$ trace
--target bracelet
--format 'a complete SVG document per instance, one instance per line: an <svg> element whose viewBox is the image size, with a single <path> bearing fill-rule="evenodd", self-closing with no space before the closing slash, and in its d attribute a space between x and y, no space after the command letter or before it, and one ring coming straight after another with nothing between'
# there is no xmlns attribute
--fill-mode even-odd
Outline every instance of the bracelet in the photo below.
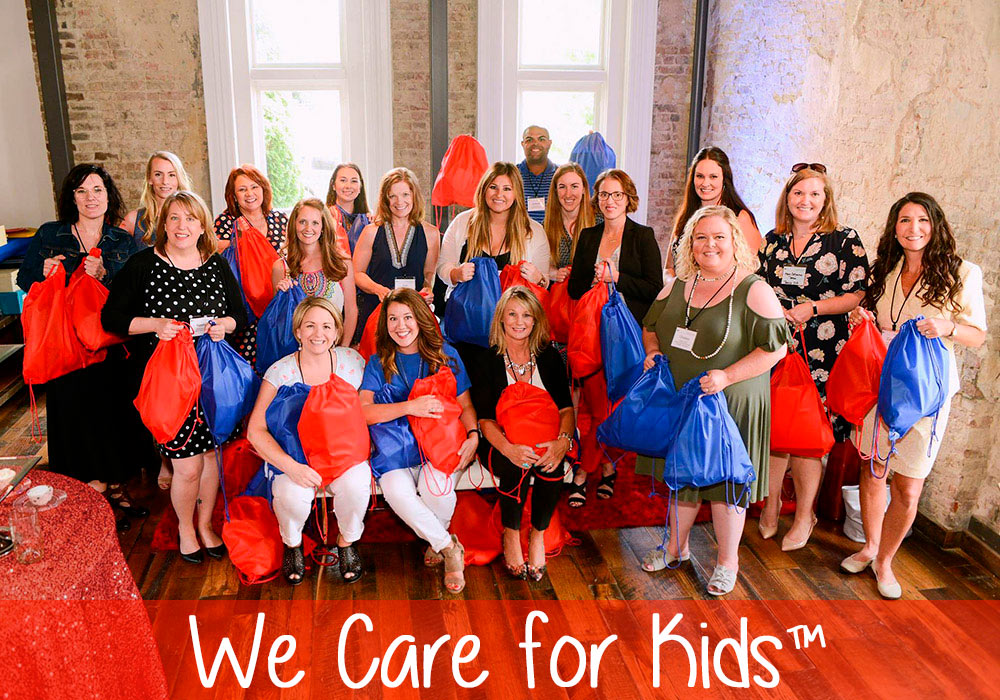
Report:
<svg viewBox="0 0 1000 700"><path fill-rule="evenodd" d="M481 431L477 428L472 428L474 429L469 429L467 432L467 438L471 436L471 435L476 433L477 437L481 436Z"/></svg>
<svg viewBox="0 0 1000 700"><path fill-rule="evenodd" d="M557 437L557 439L565 438L568 442L570 447L572 447L572 437L569 433L565 432L561 432Z"/></svg>

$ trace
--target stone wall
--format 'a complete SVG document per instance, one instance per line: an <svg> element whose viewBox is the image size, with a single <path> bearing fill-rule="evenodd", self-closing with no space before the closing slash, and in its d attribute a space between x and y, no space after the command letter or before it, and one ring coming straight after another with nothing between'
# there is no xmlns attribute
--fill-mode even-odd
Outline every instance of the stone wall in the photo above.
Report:
<svg viewBox="0 0 1000 700"><path fill-rule="evenodd" d="M430 181L430 80L429 3L425 0L391 0L392 70L393 152L394 166L404 166L414 171L425 192L429 197ZM370 202L374 201L377 181L381 174L369 173L371 197Z"/></svg>
<svg viewBox="0 0 1000 700"><path fill-rule="evenodd" d="M992 239L1000 225L1000 193L994 183L1000 158L1000 95L995 88L1000 80L1000 7L992 0L935 2L854 0L798 5L765 0L719 0L713 4L709 53L708 112L703 141L723 147L731 157L738 187L766 231L773 223L776 196L793 162L825 162L833 178L841 221L860 232L871 255L891 203L910 190L924 190L939 200L955 230L960 254L982 266L985 276L988 318L994 339L1000 320L996 304L1000 248ZM920 510L947 529L964 529L973 515L996 532L1000 527L1000 438L994 418L1000 386L1000 358L992 337L980 351L959 351L962 381L939 458L925 488Z"/></svg>

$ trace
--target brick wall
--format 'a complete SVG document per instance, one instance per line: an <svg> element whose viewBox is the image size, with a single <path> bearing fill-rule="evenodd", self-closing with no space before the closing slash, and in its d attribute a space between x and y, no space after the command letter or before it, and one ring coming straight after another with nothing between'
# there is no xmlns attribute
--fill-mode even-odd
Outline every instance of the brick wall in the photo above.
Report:
<svg viewBox="0 0 1000 700"><path fill-rule="evenodd" d="M430 82L429 4L426 0L391 0L391 16L393 100L394 165L407 167L414 171L428 199L431 185L430 160ZM382 174L369 174L374 182ZM373 182L370 188L374 191L377 185Z"/></svg>
<svg viewBox="0 0 1000 700"><path fill-rule="evenodd" d="M478 4L477 0L448 0L448 44L449 140L460 134L475 134L477 115L477 38Z"/></svg>

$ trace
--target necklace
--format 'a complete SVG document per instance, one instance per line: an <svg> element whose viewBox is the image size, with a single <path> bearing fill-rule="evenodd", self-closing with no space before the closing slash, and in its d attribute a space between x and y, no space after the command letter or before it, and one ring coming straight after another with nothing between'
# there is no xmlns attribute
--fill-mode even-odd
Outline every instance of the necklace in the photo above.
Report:
<svg viewBox="0 0 1000 700"><path fill-rule="evenodd" d="M735 272L735 267L732 273L727 274L716 277L707 277L703 276L700 272L696 273L696 280L699 279L703 281L720 281L724 279L728 281L732 276L733 272Z"/></svg>
<svg viewBox="0 0 1000 700"><path fill-rule="evenodd" d="M905 296L901 305L897 313L893 316L893 308L895 304L896 293L896 289L899 285L903 270L903 266L901 263L900 270L894 283L890 303L889 316L893 331L897 331L897 325L902 315L905 305L912 294L918 288L920 280L922 276L922 270L908 292Z"/></svg>
<svg viewBox="0 0 1000 700"><path fill-rule="evenodd" d="M703 360L707 360L712 358L718 354L726 344L731 328L734 294L737 285L733 283L729 296L727 319L725 331L722 340L716 349L708 355L703 356L696 354L693 350L689 350L696 359ZM689 297L685 312L685 326L686 328L708 307L715 295L709 301L709 303L702 307L693 319L688 320L690 315L691 303L699 277L697 274ZM735 275L736 271L735 265L729 279ZM717 294L725 285L715 292Z"/></svg>
<svg viewBox="0 0 1000 700"><path fill-rule="evenodd" d="M507 368L518 375L523 376L530 371L532 371L535 366L534 355L529 355L528 361L523 364L514 363L509 356L509 352L505 352L506 359L505 363Z"/></svg>

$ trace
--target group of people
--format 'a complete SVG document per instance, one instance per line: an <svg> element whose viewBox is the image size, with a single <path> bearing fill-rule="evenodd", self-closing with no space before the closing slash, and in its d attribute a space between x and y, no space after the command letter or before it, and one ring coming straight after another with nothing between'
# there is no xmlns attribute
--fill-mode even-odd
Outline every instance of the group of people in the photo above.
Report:
<svg viewBox="0 0 1000 700"><path fill-rule="evenodd" d="M464 548L449 528L456 500L449 476L429 462L363 460L326 485L314 469L289 455L269 431L266 411L284 386L324 384L333 374L356 389L367 425L407 424L408 417L436 418L457 401L466 435L458 451L458 473L476 459L489 464L499 484L505 564L515 577L539 580L546 574L544 535L564 489L571 507L585 507L595 474L594 498L615 496L614 452L599 444L595 430L612 412L603 371L577 378L567 369L566 346L551 340L546 311L531 289L565 283L569 298L577 301L595 285L613 282L642 331L647 369L665 354L678 387L698 375L704 394L723 392L757 476L735 504L728 483L680 491L668 542L643 558L642 569L652 572L689 558L688 538L701 502L710 501L719 557L706 590L721 596L735 587L746 504L764 500L758 531L765 540L777 534L781 483L790 468L799 507L780 545L786 551L805 547L816 521L813 514L823 460L770 452L770 425L786 417L771 414L769 372L789 352L802 353L822 398L830 371L854 324L870 319L888 339L910 318L928 338L941 338L952 356L950 392L959 388L952 347L982 345L986 331L981 269L957 256L954 234L937 202L922 192L909 193L892 206L871 267L859 234L839 221L827 168L821 163L796 163L778 198L774 229L763 236L736 189L729 159L718 147L702 148L691 163L664 259L652 229L631 219L639 200L633 180L621 169L606 170L591 184L580 165L550 163L548 131L535 125L525 130L523 163L496 162L481 176L472 208L455 216L443 234L425 219L424 199L414 174L396 167L381 177L374 211L369 209L361 167L348 162L335 168L326 200L303 199L286 216L274 208L266 175L248 164L231 170L225 189L226 209L213 220L175 154L159 150L149 158L140 208L126 214L115 182L99 164L76 165L63 182L57 220L39 228L17 279L25 291L61 267L68 276L79 266L111 290L101 318L107 330L129 338L128 353L112 347L105 360L48 383L47 401L50 467L107 490L124 523L147 512L129 499L124 485L139 468L153 465L152 441L131 404L155 345L175 338L185 323L231 345L254 364L256 325L248 319L239 281L217 251L224 242L255 228L280 255L270 274L275 291L298 285L307 295L291 320L299 350L256 372L264 378L245 434L263 459L285 552L282 573L293 586L306 577L302 532L318 492L333 497L340 568L345 582L358 581L365 569L355 546L362 534L373 472L389 506L427 545L423 563L444 566L444 586L453 593L464 588ZM872 569L883 597L900 597L892 559L915 516L919 495L939 445L926 418L899 441L891 466L892 500L887 512L885 482L863 470L861 492L866 544L840 565L849 573ZM160 446L160 485L168 489L179 519L179 553L190 563L226 554L210 519L219 486L211 435L197 405L175 438ZM524 284L507 288L494 311L487 348L444 340L437 320L445 311L434 300L435 277L445 286L444 306L456 286L474 278L479 257L517 267ZM545 391L559 412L559 432L549 441L529 446L509 441L497 413L506 391L529 385ZM446 368L455 376L455 397L409 396L415 382ZM876 419L873 410L859 432L834 415L835 435L870 453ZM363 358L355 348L374 313L375 354ZM662 477L663 460L638 454L635 471ZM526 554L519 536L524 505L530 498L531 526ZM947 404L936 420L939 437L947 421ZM579 436L578 463L565 458Z"/></svg>

